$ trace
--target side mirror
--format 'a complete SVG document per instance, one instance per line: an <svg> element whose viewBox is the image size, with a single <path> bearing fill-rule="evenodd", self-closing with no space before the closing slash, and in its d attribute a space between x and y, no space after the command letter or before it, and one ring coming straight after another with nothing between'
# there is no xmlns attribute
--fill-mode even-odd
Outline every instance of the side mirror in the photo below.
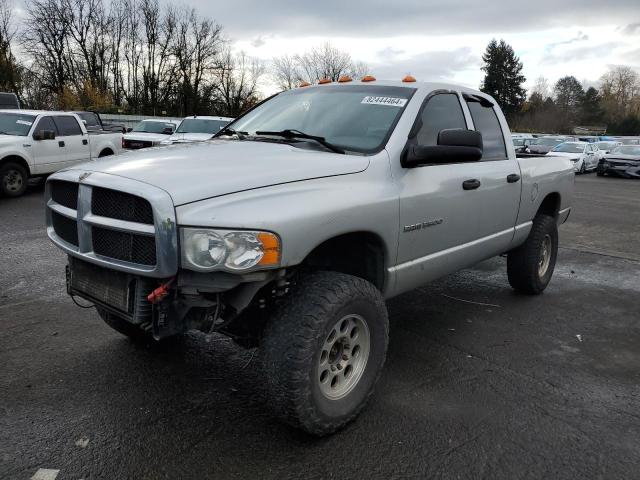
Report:
<svg viewBox="0 0 640 480"><path fill-rule="evenodd" d="M129 133L133 131L133 128L131 127L127 127L126 129L126 133Z"/></svg>
<svg viewBox="0 0 640 480"><path fill-rule="evenodd" d="M480 132L472 130L458 129L444 129L439 132L437 145L433 146L414 145L410 145L403 156L402 161L402 166L406 168L411 168L423 165L430 164L464 163L477 161L482 158L483 150L483 145L482 136Z"/></svg>
<svg viewBox="0 0 640 480"><path fill-rule="evenodd" d="M42 130L35 132L33 135L33 139L37 141L44 140L51 140L55 139L55 132L50 130Z"/></svg>
<svg viewBox="0 0 640 480"><path fill-rule="evenodd" d="M162 132L162 133L166 135L170 135L173 134L174 129L171 127L165 127Z"/></svg>

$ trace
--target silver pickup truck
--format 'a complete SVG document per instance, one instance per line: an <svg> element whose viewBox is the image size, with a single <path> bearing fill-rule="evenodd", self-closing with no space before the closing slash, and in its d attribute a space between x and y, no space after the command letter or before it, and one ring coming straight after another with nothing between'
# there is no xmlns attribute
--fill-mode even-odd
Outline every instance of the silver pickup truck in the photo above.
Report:
<svg viewBox="0 0 640 480"><path fill-rule="evenodd" d="M285 421L315 435L329 434L355 418L370 396L383 365L388 341L388 324L385 300L488 258L506 253L509 284L526 294L540 294L551 280L558 247L557 226L569 216L574 180L573 166L568 159L547 157L516 159L506 120L492 98L477 91L446 84L372 81L367 77L361 82L330 83L291 90L271 97L231 123L207 143L151 149L78 166L53 174L46 184L47 232L52 241L68 254L67 292L93 303L102 319L116 330L136 340L164 341L192 329L226 334L245 347L260 347L266 383L274 411Z"/></svg>

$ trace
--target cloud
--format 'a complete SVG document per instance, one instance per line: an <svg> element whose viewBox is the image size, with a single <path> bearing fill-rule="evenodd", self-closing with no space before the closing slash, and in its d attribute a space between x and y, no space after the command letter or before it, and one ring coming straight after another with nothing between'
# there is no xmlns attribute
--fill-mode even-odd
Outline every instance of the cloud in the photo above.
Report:
<svg viewBox="0 0 640 480"><path fill-rule="evenodd" d="M258 48L266 44L266 41L263 36L258 36L251 41L251 45L254 47Z"/></svg>
<svg viewBox="0 0 640 480"><path fill-rule="evenodd" d="M576 36L568 40L555 42L545 45L545 51L550 52L557 47L571 44L575 43L589 40L589 36L581 31L579 31Z"/></svg>
<svg viewBox="0 0 640 480"><path fill-rule="evenodd" d="M626 35L631 35L640 34L640 22L635 22L637 23L631 23L625 26L620 29L623 34Z"/></svg>
<svg viewBox="0 0 640 480"><path fill-rule="evenodd" d="M550 54L543 57L543 63L549 65L579 61L589 59L600 61L607 58L611 54L613 50L623 45L619 42L607 42L597 45L592 45L577 47L565 50L562 52Z"/></svg>
<svg viewBox="0 0 640 480"><path fill-rule="evenodd" d="M439 81L452 81L458 73L471 69L478 70L480 61L478 57L468 46L448 51L429 51L406 57L398 56L394 58L387 57L384 61L370 64L373 73L378 79L397 80L408 74L415 76L418 80Z"/></svg>
<svg viewBox="0 0 640 480"><path fill-rule="evenodd" d="M361 37L411 35L436 35L457 32L468 34L478 33L511 32L516 33L542 29L559 28L575 25L585 26L618 25L628 23L630 18L638 18L638 0L609 0L605 5L599 0L537 0L534 13L529 1L517 0L490 2L480 2L476 0L458 0L454 2L444 2L440 0L326 0L322 2L301 2L297 0L245 0L240 15L237 9L220 9L218 3L205 0L190 0L200 11L216 19L236 38L251 37L266 31L278 32L281 36L342 36Z"/></svg>

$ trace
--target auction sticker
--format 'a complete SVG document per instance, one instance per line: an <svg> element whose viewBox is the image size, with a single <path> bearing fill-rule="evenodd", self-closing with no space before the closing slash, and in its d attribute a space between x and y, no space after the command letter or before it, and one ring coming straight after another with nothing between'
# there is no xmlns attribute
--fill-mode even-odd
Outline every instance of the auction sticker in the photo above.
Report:
<svg viewBox="0 0 640 480"><path fill-rule="evenodd" d="M31 126L33 122L31 122L24 120L18 119L17 121L16 119L16 124L24 125L29 126Z"/></svg>
<svg viewBox="0 0 640 480"><path fill-rule="evenodd" d="M391 97L377 96L368 96L363 98L361 102L362 104L381 105L391 106L398 107L404 107L408 99Z"/></svg>

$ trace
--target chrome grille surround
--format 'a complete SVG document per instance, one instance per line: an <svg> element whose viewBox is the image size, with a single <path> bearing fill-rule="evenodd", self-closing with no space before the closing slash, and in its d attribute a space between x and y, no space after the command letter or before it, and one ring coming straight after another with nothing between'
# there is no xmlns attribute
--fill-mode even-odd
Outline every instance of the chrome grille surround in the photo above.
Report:
<svg viewBox="0 0 640 480"><path fill-rule="evenodd" d="M47 234L54 244L70 255L94 264L120 271L149 277L164 278L174 276L178 269L178 240L175 211L172 199L168 193L163 190L145 183L115 175L81 170L65 170L52 175L45 188ZM143 236L155 237L156 255L156 265L139 264L103 256L95 253L93 247L92 226ZM154 225L121 220L92 214L91 208L93 187L99 187L119 191L140 197L150 202L153 212ZM78 191L78 208L74 210L57 203L52 199L50 182L55 180L80 183ZM77 221L78 235L78 246L69 243L57 235L53 227L51 211Z"/></svg>

